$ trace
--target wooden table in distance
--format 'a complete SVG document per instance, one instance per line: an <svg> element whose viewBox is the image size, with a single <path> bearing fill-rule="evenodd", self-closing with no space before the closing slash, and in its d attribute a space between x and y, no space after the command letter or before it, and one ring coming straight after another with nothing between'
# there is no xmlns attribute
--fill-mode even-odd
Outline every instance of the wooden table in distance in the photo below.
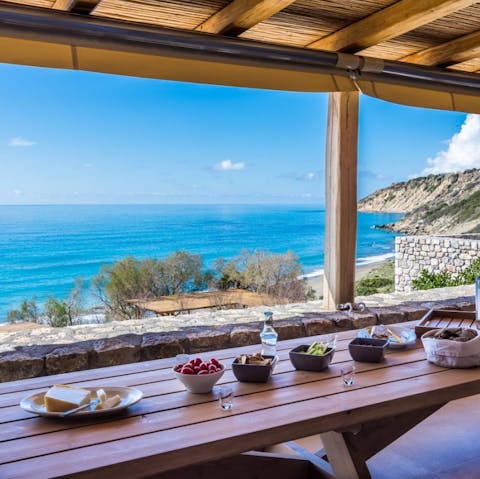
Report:
<svg viewBox="0 0 480 479"><path fill-rule="evenodd" d="M428 363L420 343L413 350L389 352L383 363L358 363L355 386L345 388L340 377L340 366L351 360L347 347L357 331L341 333L332 365L325 371L316 373L294 370L288 358L288 351L297 345L311 342L318 337L285 341L278 344L279 361L272 379L266 384L237 383L230 367L233 358L241 352L258 352L259 345L202 354L204 358L216 357L228 367L220 383L230 383L235 391L234 408L229 412L222 411L212 394L196 395L188 393L171 372L172 359L152 361L0 384L0 478L35 478L54 477L97 478L102 477L135 478L139 477L178 478L207 477L204 471L220 471L220 477L247 478L253 469L261 477L299 478L304 477L369 478L366 460L449 401L480 393L480 369L447 370ZM50 420L30 415L19 408L18 404L23 397L46 389L55 383L65 383L83 386L135 386L144 392L144 399L121 415L94 421ZM320 433L324 447L324 453L315 454L300 450L305 456L272 456L264 451L267 446Z"/></svg>
<svg viewBox="0 0 480 479"><path fill-rule="evenodd" d="M281 301L268 295L240 289L231 289L224 291L212 291L204 292L184 293L176 295L162 296L151 300L133 299L126 301L135 307L136 313L136 318L139 319L146 311L154 313L158 315L168 315L204 309L212 309L232 307L254 307L274 305L288 302L288 300Z"/></svg>

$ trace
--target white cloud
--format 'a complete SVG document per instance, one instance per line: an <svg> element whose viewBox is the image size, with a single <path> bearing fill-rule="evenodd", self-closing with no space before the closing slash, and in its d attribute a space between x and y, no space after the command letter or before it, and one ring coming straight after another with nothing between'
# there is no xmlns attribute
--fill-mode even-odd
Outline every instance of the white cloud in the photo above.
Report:
<svg viewBox="0 0 480 479"><path fill-rule="evenodd" d="M32 146L36 144L36 142L25 139L21 137L15 137L11 139L10 139L8 145L14 147L27 147Z"/></svg>
<svg viewBox="0 0 480 479"><path fill-rule="evenodd" d="M441 151L433 158L429 158L427 162L429 166L423 170L422 175L463 171L467 169L480 167L480 115L468 114L459 132L453 135L451 139L447 142L448 146L445 150Z"/></svg>
<svg viewBox="0 0 480 479"><path fill-rule="evenodd" d="M92 168L94 166L93 163L87 162L83 164L83 167L86 168Z"/></svg>
<svg viewBox="0 0 480 479"><path fill-rule="evenodd" d="M301 181L313 181L319 179L321 173L312 171L304 174L298 174L295 179Z"/></svg>
<svg viewBox="0 0 480 479"><path fill-rule="evenodd" d="M230 160L224 160L214 165L214 169L220 171L241 170L245 169L246 165L244 162L240 162L234 163Z"/></svg>

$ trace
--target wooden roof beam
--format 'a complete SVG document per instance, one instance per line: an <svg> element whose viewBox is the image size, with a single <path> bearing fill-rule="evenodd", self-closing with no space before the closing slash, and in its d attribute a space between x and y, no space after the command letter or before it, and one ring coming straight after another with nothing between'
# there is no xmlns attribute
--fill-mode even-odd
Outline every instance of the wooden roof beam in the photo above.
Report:
<svg viewBox="0 0 480 479"><path fill-rule="evenodd" d="M75 4L76 0L55 0L51 8L55 10L68 11L70 11L74 4Z"/></svg>
<svg viewBox="0 0 480 479"><path fill-rule="evenodd" d="M55 10L67 11L69 12L88 15L94 10L101 0L55 0L51 8Z"/></svg>
<svg viewBox="0 0 480 479"><path fill-rule="evenodd" d="M231 36L236 36L265 20L292 4L296 0L233 0L231 3L210 17L195 29L198 31L215 34L223 34Z"/></svg>
<svg viewBox="0 0 480 479"><path fill-rule="evenodd" d="M317 49L353 53L358 53L367 48L415 29L433 21L474 4L477 0L401 0L396 3L335 32L307 45L307 47Z"/></svg>
<svg viewBox="0 0 480 479"><path fill-rule="evenodd" d="M472 33L418 52L401 58L401 61L418 64L432 66L449 66L467 61L480 56L480 30Z"/></svg>

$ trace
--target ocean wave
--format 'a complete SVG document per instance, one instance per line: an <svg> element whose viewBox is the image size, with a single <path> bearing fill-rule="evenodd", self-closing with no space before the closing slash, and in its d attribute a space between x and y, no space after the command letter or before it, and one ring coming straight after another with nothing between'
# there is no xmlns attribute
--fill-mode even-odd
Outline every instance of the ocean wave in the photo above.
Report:
<svg viewBox="0 0 480 479"><path fill-rule="evenodd" d="M381 262L392 258L396 255L392 252L383 254L375 255L359 258L357 258L356 262L356 266L362 266L374 263ZM304 274L299 277L301 279L313 279L324 276L324 269L320 268L308 273Z"/></svg>
<svg viewBox="0 0 480 479"><path fill-rule="evenodd" d="M378 262L384 261L389 259L394 258L395 254L394 252L390 252L388 253L384 253L384 254L368 256L363 258L357 258L356 265L359 266L365 265Z"/></svg>
<svg viewBox="0 0 480 479"><path fill-rule="evenodd" d="M324 275L324 269L318 269L306 274L300 276L301 279L312 279L320 277Z"/></svg>

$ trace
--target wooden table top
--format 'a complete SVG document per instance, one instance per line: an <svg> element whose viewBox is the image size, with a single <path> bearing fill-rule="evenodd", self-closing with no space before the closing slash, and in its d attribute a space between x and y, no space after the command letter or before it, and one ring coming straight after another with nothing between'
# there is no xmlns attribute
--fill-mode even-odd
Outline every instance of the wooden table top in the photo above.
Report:
<svg viewBox="0 0 480 479"><path fill-rule="evenodd" d="M295 346L311 342L321 336L280 342L278 346L279 361L272 379L266 384L237 383L231 369L231 360L241 352L258 352L259 345L200 354L204 358L216 357L228 367L219 384L229 383L235 391L234 408L231 412L222 411L212 394L193 395L187 392L172 373L172 359L158 360L0 384L0 478L83 477L87 478L116 473L121 477L139 477L228 456L317 433L348 428L360 423L480 393L480 369L447 370L428 363L420 342L411 350L389 351L383 363L356 363L357 374L354 387L345 388L340 377L340 366L351 360L348 350L348 343L358 331L340 333L337 349L331 366L322 372L295 371L288 358L288 351ZM37 417L23 411L18 405L23 397L46 389L55 383L74 384L81 386L133 386L143 391L144 399L124 413L114 417L92 420L51 420Z"/></svg>

